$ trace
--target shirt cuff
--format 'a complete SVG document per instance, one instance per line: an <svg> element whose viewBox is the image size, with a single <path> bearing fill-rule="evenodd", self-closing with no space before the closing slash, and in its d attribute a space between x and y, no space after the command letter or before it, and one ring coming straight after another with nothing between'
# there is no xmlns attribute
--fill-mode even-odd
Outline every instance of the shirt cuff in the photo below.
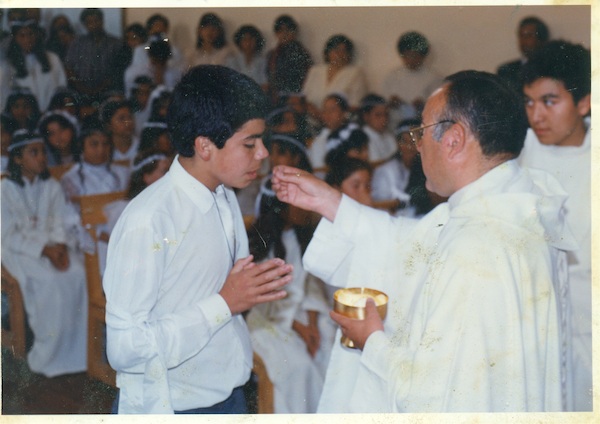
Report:
<svg viewBox="0 0 600 424"><path fill-rule="evenodd" d="M211 330L211 334L213 334L231 320L232 316L230 309L222 296L218 294L214 294L198 302L198 305L201 309L208 323Z"/></svg>

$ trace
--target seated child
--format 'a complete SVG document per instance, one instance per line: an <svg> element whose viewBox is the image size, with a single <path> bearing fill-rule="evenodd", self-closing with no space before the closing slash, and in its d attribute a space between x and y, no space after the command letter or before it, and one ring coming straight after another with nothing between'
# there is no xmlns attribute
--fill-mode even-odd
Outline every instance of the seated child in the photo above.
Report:
<svg viewBox="0 0 600 424"><path fill-rule="evenodd" d="M393 214L405 216L412 216L413 209L405 207L409 206L410 197L407 193L407 188L412 168L418 154L416 147L412 141L409 132L412 128L419 127L421 123L420 120L414 119L402 121L396 129L396 138L398 149L394 156L376 168L373 173L372 190L372 195L375 202L383 209L387 209Z"/></svg>
<svg viewBox="0 0 600 424"><path fill-rule="evenodd" d="M368 162L369 158L369 139L365 132L355 123L351 122L333 132L329 136L327 140L325 161L328 171L334 168L339 161L347 157L353 157Z"/></svg>
<svg viewBox="0 0 600 424"><path fill-rule="evenodd" d="M44 139L47 150L48 166L67 165L73 163L75 159L76 140L78 132L78 123L75 117L63 110L56 110L48 113L43 116L39 125L39 132Z"/></svg>
<svg viewBox="0 0 600 424"><path fill-rule="evenodd" d="M250 250L257 262L274 257L284 258L286 262L294 265L293 279L285 288L288 294L285 298L274 302L253 307L246 317L254 349L263 359L274 388L274 413L315 413L323 384L325 371L333 341L335 330L328 317L329 305L323 283L307 273L302 266L302 255L310 240L315 227L310 213L278 201L270 187L270 179L261 186L258 215L249 233ZM273 136L270 143L273 164L289 164L311 172L305 151L285 136Z"/></svg>
<svg viewBox="0 0 600 424"><path fill-rule="evenodd" d="M394 135L388 130L388 123L389 119L387 106L384 98L375 94L370 94L361 99L360 110L360 119L363 131L369 136L369 160L372 165L376 167L391 157L398 150L394 139Z"/></svg>
<svg viewBox="0 0 600 424"><path fill-rule="evenodd" d="M321 119L324 125L320 132L316 135L311 144L308 151L309 158L317 176L324 178L326 169L325 164L326 146L327 140L330 134L343 126L347 122L349 113L349 105L345 97L339 94L330 94L324 99L322 108Z"/></svg>
<svg viewBox="0 0 600 424"><path fill-rule="evenodd" d="M44 141L40 136L24 130L16 132L9 147L8 175L1 183L1 221L2 263L18 281L23 295L28 321L33 333L33 345L27 356L28 365L32 371L49 377L85 371L87 367L87 300L85 272L82 259L73 249L74 243L69 239L63 220L66 209L65 199L60 184L50 177L47 168Z"/></svg>

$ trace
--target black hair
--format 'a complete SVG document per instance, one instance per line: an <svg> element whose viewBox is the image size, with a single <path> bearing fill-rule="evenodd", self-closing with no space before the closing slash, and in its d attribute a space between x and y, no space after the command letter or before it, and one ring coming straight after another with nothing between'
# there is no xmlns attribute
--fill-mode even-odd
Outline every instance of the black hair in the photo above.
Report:
<svg viewBox="0 0 600 424"><path fill-rule="evenodd" d="M9 160L7 166L7 178L22 187L24 186L21 166L16 163L15 158L22 157L23 152L27 145L23 145L9 150ZM31 131L25 130L21 130L14 133L11 141L11 145L14 145L23 141L39 137L41 142L43 143L41 136ZM47 168L37 176L42 180L46 180L51 177Z"/></svg>
<svg viewBox="0 0 600 424"><path fill-rule="evenodd" d="M140 143L138 147L139 151L158 149L157 142L160 136L164 134L169 134L168 128L166 126L147 126L142 129L140 136ZM167 152L161 152L166 153Z"/></svg>
<svg viewBox="0 0 600 424"><path fill-rule="evenodd" d="M269 133L265 138L265 146L271 153L274 144L277 144L280 152L284 154L288 152L294 157L298 157L299 161L296 167L311 173L313 172L312 166L307 155L306 145L304 140L303 140L295 134L281 133ZM286 141L290 139L290 138L295 140L298 144L291 141Z"/></svg>
<svg viewBox="0 0 600 424"><path fill-rule="evenodd" d="M533 16L529 16L522 19L519 24L519 30L525 26L532 24L536 26L536 37L540 42L545 43L549 40L550 35L549 34L549 30L546 24L542 20L538 18Z"/></svg>
<svg viewBox="0 0 600 424"><path fill-rule="evenodd" d="M256 39L256 53L260 53L263 49L265 45L265 40L261 33L255 26L249 25L244 25L239 28L234 35L234 40L235 44L239 47L242 39L245 35L248 35L255 39Z"/></svg>
<svg viewBox="0 0 600 424"><path fill-rule="evenodd" d="M153 38L149 46L148 52L148 56L155 59L160 63L166 63L172 54L171 48L169 42L161 38Z"/></svg>
<svg viewBox="0 0 600 424"><path fill-rule="evenodd" d="M346 46L346 50L348 54L349 58L349 62L352 62L354 57L354 45L352 41L346 36L341 34L337 34L330 37L326 42L323 52L325 62L329 63L328 55L331 50L335 49L338 45L343 44Z"/></svg>
<svg viewBox="0 0 600 424"><path fill-rule="evenodd" d="M145 27L139 23L134 23L128 26L127 26L124 32L126 34L130 32L131 32L141 40L144 42L148 39L148 34Z"/></svg>
<svg viewBox="0 0 600 424"><path fill-rule="evenodd" d="M162 90L158 96L152 98L150 106L150 114L148 118L148 122L160 121L164 121L166 118L166 116L161 115L161 109L166 106L168 107L170 105L173 96L171 91L167 90Z"/></svg>
<svg viewBox="0 0 600 424"><path fill-rule="evenodd" d="M72 156L76 158L76 141L78 136L76 127L67 117L60 113L51 113L42 118L39 124L39 134L43 137L47 149L56 163L61 165L62 159L60 152L49 142L48 133L48 125L53 122L55 122L63 128L71 129L73 136L70 148Z"/></svg>
<svg viewBox="0 0 600 424"><path fill-rule="evenodd" d="M400 37L397 44L397 49L398 53L402 56L405 52L410 51L415 51L426 57L429 52L429 43L426 37L420 33L415 31L411 31L403 34Z"/></svg>
<svg viewBox="0 0 600 424"><path fill-rule="evenodd" d="M31 52L40 64L43 73L47 73L52 69L44 46L44 40L39 37L39 28L36 23L32 23L25 26L12 26L12 37L6 51L6 57L11 65L15 69L17 78L24 78L28 76L27 68L25 65L25 56L22 50L17 43L15 39L17 32L24 28L30 28L35 34L36 41Z"/></svg>
<svg viewBox="0 0 600 424"><path fill-rule="evenodd" d="M91 16L99 17L102 21L104 19L104 15L101 9L95 8L85 8L80 14L80 22L84 24L85 24L86 19Z"/></svg>
<svg viewBox="0 0 600 424"><path fill-rule="evenodd" d="M363 120L363 115L370 112L375 106L381 105L385 106L387 104L385 100L382 96L372 93L371 93L364 96L361 100L359 108L360 108L360 115L361 123Z"/></svg>
<svg viewBox="0 0 600 424"><path fill-rule="evenodd" d="M335 100L336 104L345 112L346 112L350 110L350 106L347 99L341 95L333 93L334 94L329 94L325 97L325 101L329 99L331 99Z"/></svg>
<svg viewBox="0 0 600 424"><path fill-rule="evenodd" d="M464 124L479 142L483 153L486 157L493 157L499 155L508 155L512 157L517 157L522 149L528 125L527 117L521 99L511 87L499 76L485 72L469 70L456 73L446 78L446 105L440 116L434 117L437 121L450 120ZM434 138L439 140L449 124L436 125L433 134Z"/></svg>
<svg viewBox="0 0 600 424"><path fill-rule="evenodd" d="M273 29L275 33L279 32L284 26L288 29L293 32L298 32L298 25L296 21L292 17L288 15L281 15L275 20Z"/></svg>
<svg viewBox="0 0 600 424"><path fill-rule="evenodd" d="M209 26L213 26L219 29L219 34L217 38L214 43L214 47L217 49L220 49L226 45L224 26L222 21L216 14L212 13L207 13L202 16L198 24L198 28ZM196 48L201 48L203 44L202 38L198 35L197 39Z"/></svg>
<svg viewBox="0 0 600 424"><path fill-rule="evenodd" d="M328 136L327 143L327 152L325 156L325 163L330 169L336 166L339 161L347 157L348 151L355 149L362 149L368 146L369 140L368 135L354 123L349 123L333 132ZM333 147L328 146L333 142L334 143Z"/></svg>
<svg viewBox="0 0 600 424"><path fill-rule="evenodd" d="M570 92L573 97L574 102L576 103L591 92L591 58L590 51L586 49L581 45L575 44L562 40L556 40L548 43L533 53L531 57L522 69L521 78L522 85L529 85L541 78L550 78L562 82L566 90Z"/></svg>
<svg viewBox="0 0 600 424"><path fill-rule="evenodd" d="M109 135L100 122L96 120L92 120L87 123L82 130L76 142L76 148L74 151L74 158L78 165L78 174L82 187L85 183L85 177L83 171L83 153L86 139L96 133L104 134L110 142L110 154L109 159L105 166L107 171L118 181L118 177L111 168L111 163L114 146Z"/></svg>
<svg viewBox="0 0 600 424"><path fill-rule="evenodd" d="M334 167L329 168L328 172L325 178L326 183L334 187L341 187L342 183L351 175L356 172L362 170L367 170L372 176L373 169L370 164L358 158L344 157L338 161Z"/></svg>
<svg viewBox="0 0 600 424"><path fill-rule="evenodd" d="M127 108L131 111L133 110L132 103L128 100L108 100L100 106L99 114L100 122L104 124L106 127L109 125L112 118L119 109L123 108Z"/></svg>
<svg viewBox="0 0 600 424"><path fill-rule="evenodd" d="M144 190L147 186L143 179L143 175L153 172L158 166L158 160L153 160L146 164L139 169L131 172L131 173L128 187L125 198L131 200ZM154 155L165 155L157 149L147 149L145 150L140 150L134 159L132 164L134 167L139 164L144 160Z"/></svg>
<svg viewBox="0 0 600 424"><path fill-rule="evenodd" d="M20 126L12 115L11 110L18 100L24 99L32 108L32 112L28 120L25 124L25 128L33 131L36 126L40 116L40 111L38 103L36 98L29 90L25 90L17 89L8 96L3 114L16 123L18 128Z"/></svg>
<svg viewBox="0 0 600 424"><path fill-rule="evenodd" d="M64 109L68 106L71 106L71 101L77 112L79 112L80 102L80 96L76 91L64 88L57 90L51 98L48 108L48 110Z"/></svg>
<svg viewBox="0 0 600 424"><path fill-rule="evenodd" d="M146 28L144 29L149 32L151 28L154 24L156 22L161 22L166 26L164 27L169 28L169 21L167 17L161 14L154 14L147 19L146 24Z"/></svg>
<svg viewBox="0 0 600 424"><path fill-rule="evenodd" d="M46 41L46 49L55 53L61 58L65 59L64 58L67 52L67 47L62 44L59 37L59 33L63 32L72 36L75 36L75 31L68 18L64 15L61 14L54 17L51 22L49 28L49 32ZM68 23L57 26L56 23L60 19L66 19Z"/></svg>
<svg viewBox="0 0 600 424"><path fill-rule="evenodd" d="M225 143L239 128L251 119L264 119L268 106L267 98L259 85L250 78L224 66L212 65L202 65L193 68L184 75L174 89L171 103L168 110L167 123L171 133L171 139L177 152L186 158L194 155L194 140L199 136L207 137L219 148L223 147Z"/></svg>

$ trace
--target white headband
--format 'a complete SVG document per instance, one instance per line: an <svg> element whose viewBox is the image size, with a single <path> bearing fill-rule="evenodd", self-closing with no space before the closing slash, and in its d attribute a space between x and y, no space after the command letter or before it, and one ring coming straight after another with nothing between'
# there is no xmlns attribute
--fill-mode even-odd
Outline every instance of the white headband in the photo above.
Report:
<svg viewBox="0 0 600 424"><path fill-rule="evenodd" d="M352 132L361 128L355 123L349 123L345 128L339 131L338 137L334 138L328 138L326 145L326 150L327 152L331 151L335 149L344 142L348 140Z"/></svg>
<svg viewBox="0 0 600 424"><path fill-rule="evenodd" d="M167 124L163 122L153 121L155 122L148 122L144 123L143 128L160 128L165 129L167 128Z"/></svg>
<svg viewBox="0 0 600 424"><path fill-rule="evenodd" d="M145 166L155 161L159 161L167 158L164 154L154 154L144 159L140 162L136 164L132 167L132 173L138 171Z"/></svg>
<svg viewBox="0 0 600 424"><path fill-rule="evenodd" d="M32 138L23 140L10 145L8 148L8 152L10 152L15 149L21 147L31 144L38 143L38 142L43 143L44 141L43 139L37 136L35 136ZM16 136L16 131L15 134Z"/></svg>

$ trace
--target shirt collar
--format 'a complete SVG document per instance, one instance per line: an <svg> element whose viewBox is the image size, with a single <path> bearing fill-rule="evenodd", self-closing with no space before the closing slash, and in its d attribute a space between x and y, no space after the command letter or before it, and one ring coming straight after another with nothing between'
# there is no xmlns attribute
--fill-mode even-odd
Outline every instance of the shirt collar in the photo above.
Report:
<svg viewBox="0 0 600 424"><path fill-rule="evenodd" d="M210 190L203 184L186 171L179 162L179 155L177 155L173 161L169 170L169 173L175 185L182 189L182 190L199 209L202 213L206 213L211 208L215 202L214 197ZM216 190L222 189L222 185L219 185Z"/></svg>

